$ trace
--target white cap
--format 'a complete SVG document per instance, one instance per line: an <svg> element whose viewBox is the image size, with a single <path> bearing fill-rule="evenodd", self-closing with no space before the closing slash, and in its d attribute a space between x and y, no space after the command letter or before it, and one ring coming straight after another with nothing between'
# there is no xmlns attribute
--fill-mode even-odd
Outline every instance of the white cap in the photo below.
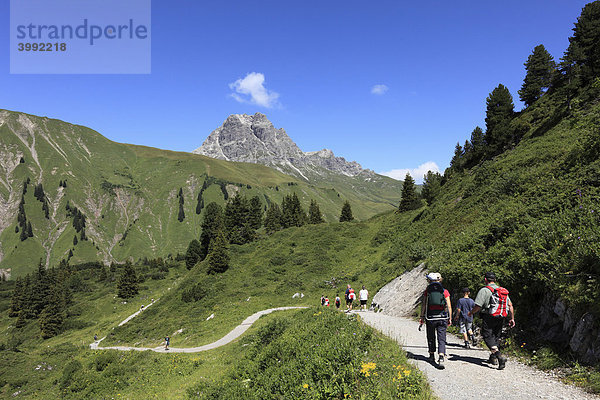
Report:
<svg viewBox="0 0 600 400"><path fill-rule="evenodd" d="M426 278L431 281L439 281L442 279L441 274L434 272L427 274Z"/></svg>

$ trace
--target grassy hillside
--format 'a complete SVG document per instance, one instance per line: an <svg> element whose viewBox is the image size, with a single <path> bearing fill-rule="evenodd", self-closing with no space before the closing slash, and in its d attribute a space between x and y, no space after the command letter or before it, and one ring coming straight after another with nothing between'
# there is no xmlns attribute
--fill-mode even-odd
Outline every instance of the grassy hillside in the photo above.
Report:
<svg viewBox="0 0 600 400"><path fill-rule="evenodd" d="M94 332L101 336L111 332L121 320L155 298L161 299L131 322L133 329L115 328L113 338L134 331L134 345L144 344L138 318L163 335L172 335L171 346L180 347L204 343L207 337L196 335L191 319L203 328L206 323L201 309L187 311L196 312L195 318L188 317L185 325L175 323L182 303L177 301L185 287L193 282L199 271L188 272L183 265L172 266L165 280L146 280L139 295L126 303L115 297L115 283L99 280L97 269L83 270L80 275L83 289L76 292L63 333L53 338L41 341L36 321L29 321L23 329L14 328L15 318L7 318L8 296L15 282L1 282L0 287L0 333L0 398L100 398L157 399L206 398L234 399L241 398L270 398L267 393L292 393L299 397L327 395L342 398L346 395L371 397L378 393L385 393L386 398L431 398L430 391L422 375L408 364L405 356L396 344L360 323L356 317L316 307L307 310L278 312L262 318L238 341L212 351L193 354L159 354L151 352L121 352L110 350L89 350ZM223 328L233 318L222 318L223 313L235 311L227 302L222 308L215 308L215 320L210 329L226 332ZM225 294L234 290L238 282L228 280L212 288L217 294ZM270 292L257 293L257 303L268 304ZM251 307L239 307L234 316L250 311ZM274 363L273 353L278 353L282 364ZM174 326L183 327L183 332L170 331ZM316 298L305 299L303 304L311 304ZM286 295L286 305L293 303ZM373 379L372 372L377 372L377 379ZM138 274L144 269L137 266Z"/></svg>
<svg viewBox="0 0 600 400"><path fill-rule="evenodd" d="M241 246L231 246L231 266L225 273L217 275L206 275L206 261L196 266L176 290L170 292L155 306L128 325L110 332L106 344L131 343L153 346L158 344L166 333L184 329L183 334L176 340L183 345L202 344L209 343L219 338L254 312L268 308L289 305L316 305L322 294L328 295L332 302L338 292L342 297L348 283L357 288L364 284L374 294L374 290L395 277L399 270L390 267L385 260L383 248L372 243L371 239L378 230L379 221L355 223L336 223L287 229L253 243ZM304 299L291 299L295 293L304 293ZM212 313L215 318L206 321Z"/></svg>
<svg viewBox="0 0 600 400"><path fill-rule="evenodd" d="M260 165L221 161L194 154L168 151L139 146L114 143L91 129L56 120L8 111L0 111L0 268L11 268L13 278L34 269L40 258L49 266L71 255L70 262L76 263L100 259L105 262L120 261L130 258L166 256L184 251L191 239L198 238L202 214L196 214L197 197L205 180L210 184L203 194L204 205L212 201L223 203L236 193L259 197L265 208L272 202L280 203L284 196L293 192L297 194L306 210L311 199L316 200L327 221L337 221L344 201L350 200L355 218L364 219L380 212L392 209L399 199L401 183L384 177L378 182L361 182L355 178L337 177L330 182L324 181L308 184ZM31 182L24 197L24 208L27 220L32 225L33 237L21 242L18 231L17 213L26 178ZM86 234L90 241L82 241L65 209L67 202L81 211L86 217ZM42 183L49 207L49 217L45 218L41 203L32 196L34 187ZM178 190L183 187L185 220L178 222ZM73 244L73 236L78 236L78 245Z"/></svg>

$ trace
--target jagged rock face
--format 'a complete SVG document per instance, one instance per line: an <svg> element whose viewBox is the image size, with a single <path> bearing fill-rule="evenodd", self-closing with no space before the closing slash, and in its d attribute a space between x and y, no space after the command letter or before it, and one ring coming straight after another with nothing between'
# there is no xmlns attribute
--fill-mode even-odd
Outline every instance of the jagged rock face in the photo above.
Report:
<svg viewBox="0 0 600 400"><path fill-rule="evenodd" d="M348 176L365 175L365 178L374 175L373 171L363 169L357 162L348 162L342 157L336 157L331 150L325 149L314 152L303 152L286 133L284 129L276 129L264 114L258 113L254 115L238 114L230 115L221 127L212 132L200 147L193 151L193 153L224 160L256 163L266 165L286 173L306 179L312 175L322 175L324 170Z"/></svg>

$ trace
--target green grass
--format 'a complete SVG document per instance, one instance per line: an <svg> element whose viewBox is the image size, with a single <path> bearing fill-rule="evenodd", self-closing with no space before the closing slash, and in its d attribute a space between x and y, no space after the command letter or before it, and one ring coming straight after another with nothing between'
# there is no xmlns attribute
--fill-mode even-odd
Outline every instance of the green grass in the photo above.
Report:
<svg viewBox="0 0 600 400"><path fill-rule="evenodd" d="M163 257L185 251L190 240L198 237L202 215L195 215L197 197L206 175L228 183L228 192L232 195L237 192L250 196L258 196L265 207L271 201L280 203L284 196L296 192L306 210L311 199L317 200L327 221L337 221L343 202L350 200L355 218L366 219L378 213L390 210L399 201L401 183L383 176L369 183L360 179L333 175L309 184L261 165L222 161L194 154L112 142L91 129L55 120L14 112L0 110L7 115L7 123L1 127L0 143L24 154L25 164L20 164L12 171L0 169L8 179L10 191L0 184L0 193L16 211L0 234L1 249L0 268L11 268L14 277L21 276L35 268L39 258L47 259L43 245L50 250L49 265L55 265L73 249L73 262L125 260L130 257ZM27 177L32 181L26 199L26 213L36 236L21 243L15 231L16 213L23 182ZM79 208L87 217L86 232L91 242L90 246L72 246L73 232L70 226L72 221L64 215L67 201ZM35 143L39 164L14 132L25 130L23 119L27 119L38 126L41 133ZM42 182L52 208L50 221L44 218L40 203L32 197L34 185ZM224 204L225 200L218 184L214 184L205 192L204 205L212 201ZM181 224L177 219L178 201L176 195L180 187L184 189L186 219ZM67 189L58 188L61 180L67 180ZM28 146L33 143L31 137L25 137ZM66 224L64 232L53 235Z"/></svg>
<svg viewBox="0 0 600 400"><path fill-rule="evenodd" d="M369 223L337 223L288 229L243 246L231 246L231 267L223 275L207 276L205 263L198 264L180 284L165 295L157 304L127 325L112 331L106 340L106 344L138 343L142 346L155 346L167 335L184 328L183 333L174 338L174 346L190 347L209 343L221 337L251 314L264 309L282 306L297 305L302 306L318 304L321 294L327 294L333 302L336 292L342 296L348 283L356 288L365 285L373 295L382 286L402 272L386 261L386 247L373 244L371 238L377 231L380 221L374 221ZM186 302L182 300L182 293L193 288L200 283L207 293L200 301ZM304 299L291 299L296 292L305 294ZM206 321L212 313L215 318Z"/></svg>

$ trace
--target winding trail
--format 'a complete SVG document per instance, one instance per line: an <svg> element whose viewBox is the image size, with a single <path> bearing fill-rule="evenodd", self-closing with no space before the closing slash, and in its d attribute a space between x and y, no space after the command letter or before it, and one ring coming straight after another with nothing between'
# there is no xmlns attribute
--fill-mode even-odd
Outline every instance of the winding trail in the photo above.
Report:
<svg viewBox="0 0 600 400"><path fill-rule="evenodd" d="M410 319L371 312L356 312L364 322L396 341L404 348L412 362L426 375L435 394L441 399L462 399L466 398L507 400L536 399L554 399L577 400L600 399L600 397L587 393L577 387L566 385L549 374L510 359L503 371L487 363L489 352L481 348L465 349L461 340L450 333L447 338L448 345L447 350L446 370L439 370L428 361L428 351L425 330L419 331L417 322Z"/></svg>
<svg viewBox="0 0 600 400"><path fill-rule="evenodd" d="M255 322L262 316L277 311L296 309L302 309L308 307L279 307L260 311L248 317L240 324L222 338L212 343L197 347L183 348L170 347L167 351L163 345L152 348L146 347L116 346L99 347L99 343L107 337L106 336L90 344L90 349L132 351L152 351L160 353L195 353L214 349L230 343L240 337ZM122 326L141 313L144 310L139 310L120 323L119 326ZM157 301L155 300L144 308L146 309Z"/></svg>

